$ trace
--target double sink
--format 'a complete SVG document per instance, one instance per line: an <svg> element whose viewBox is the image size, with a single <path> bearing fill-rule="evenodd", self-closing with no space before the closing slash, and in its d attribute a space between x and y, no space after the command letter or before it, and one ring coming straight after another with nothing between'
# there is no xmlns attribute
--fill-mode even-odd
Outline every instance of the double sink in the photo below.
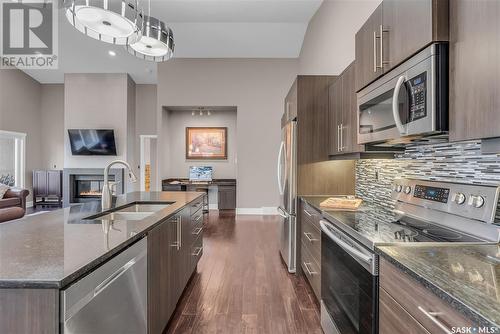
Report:
<svg viewBox="0 0 500 334"><path fill-rule="evenodd" d="M110 210L85 218L85 220L108 221L137 221L142 220L166 208L172 204L167 202L158 203L150 202L135 202L123 207L114 210Z"/></svg>

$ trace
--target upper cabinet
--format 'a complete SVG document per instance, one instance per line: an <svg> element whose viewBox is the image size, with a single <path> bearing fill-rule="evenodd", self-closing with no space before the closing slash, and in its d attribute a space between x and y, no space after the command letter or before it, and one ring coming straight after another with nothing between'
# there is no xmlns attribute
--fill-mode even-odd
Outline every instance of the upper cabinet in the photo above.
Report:
<svg viewBox="0 0 500 334"><path fill-rule="evenodd" d="M450 6L450 140L455 141L482 138L500 137L500 96L498 87L500 87L500 31L498 27L498 19L500 15L500 1L464 0L452 0Z"/></svg>
<svg viewBox="0 0 500 334"><path fill-rule="evenodd" d="M355 42L356 50L356 91L360 90L376 79L433 42L448 41L449 37L448 20L448 0L384 0L369 18L357 33Z"/></svg>
<svg viewBox="0 0 500 334"><path fill-rule="evenodd" d="M333 84L329 87L329 121L330 133L329 154L332 155L355 153L364 151L364 146L357 144L357 111L355 88L355 84L356 67L354 62L349 65Z"/></svg>
<svg viewBox="0 0 500 334"><path fill-rule="evenodd" d="M293 119L296 114L297 122L297 160L299 165L317 162L325 161L329 159L329 154L328 149L329 145L328 106L328 87L336 78L336 76L301 76L297 77L288 94L285 100L285 111L288 119Z"/></svg>
<svg viewBox="0 0 500 334"><path fill-rule="evenodd" d="M380 63L380 41L379 43L380 29L382 26L382 4L377 7L377 8L355 35L355 54L357 66L356 67L356 92L383 74L383 67Z"/></svg>

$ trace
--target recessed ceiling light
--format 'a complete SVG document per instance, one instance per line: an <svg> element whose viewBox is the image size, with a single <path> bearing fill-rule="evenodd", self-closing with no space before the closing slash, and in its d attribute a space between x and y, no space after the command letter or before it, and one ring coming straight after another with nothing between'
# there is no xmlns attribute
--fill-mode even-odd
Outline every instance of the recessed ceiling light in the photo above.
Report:
<svg viewBox="0 0 500 334"><path fill-rule="evenodd" d="M108 54L113 57L116 56L116 52L112 50L110 50L109 49Z"/></svg>

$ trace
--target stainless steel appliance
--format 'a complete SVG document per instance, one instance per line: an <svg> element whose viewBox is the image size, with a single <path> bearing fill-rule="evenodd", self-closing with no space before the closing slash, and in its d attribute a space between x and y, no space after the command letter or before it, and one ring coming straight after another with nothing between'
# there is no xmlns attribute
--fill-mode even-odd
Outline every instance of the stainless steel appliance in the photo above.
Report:
<svg viewBox="0 0 500 334"><path fill-rule="evenodd" d="M62 291L61 304L63 319L62 330L64 334L111 333L127 333L134 334L147 333L147 237L139 241L79 281Z"/></svg>
<svg viewBox="0 0 500 334"><path fill-rule="evenodd" d="M296 271L296 218L297 196L296 174L297 166L297 125L296 118L289 115L289 106L287 103L287 111L282 119L281 142L278 156L277 171L278 187L280 195L280 204L277 210L281 216L280 227L280 252L282 257L288 268L288 271L292 273Z"/></svg>
<svg viewBox="0 0 500 334"><path fill-rule="evenodd" d="M432 243L495 244L500 241L500 227L493 224L498 203L499 188L495 186L464 184L406 179L397 179L391 195L396 200L395 209L391 211L375 207L364 206L357 212L343 212L323 211L324 219L320 222L322 235L321 254L321 320L324 333L378 333L378 256L374 250L377 245L385 245L397 243Z"/></svg>
<svg viewBox="0 0 500 334"><path fill-rule="evenodd" d="M434 139L445 139L448 129L448 44L432 44L361 91L357 94L358 114L358 142L362 144L372 144L382 146L394 146L422 139L424 137L434 137Z"/></svg>

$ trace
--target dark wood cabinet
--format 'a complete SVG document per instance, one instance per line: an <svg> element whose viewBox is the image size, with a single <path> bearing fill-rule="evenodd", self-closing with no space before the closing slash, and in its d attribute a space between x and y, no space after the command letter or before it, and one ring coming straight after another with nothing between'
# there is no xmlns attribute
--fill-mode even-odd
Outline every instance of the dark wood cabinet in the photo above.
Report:
<svg viewBox="0 0 500 334"><path fill-rule="evenodd" d="M149 334L161 334L166 327L189 280L196 268L203 251L203 198L183 209L173 217L153 229L148 235L148 308Z"/></svg>
<svg viewBox="0 0 500 334"><path fill-rule="evenodd" d="M357 109L355 87L355 61L347 67L333 84L329 87L329 113L330 155L355 153L364 151L364 145L357 145Z"/></svg>
<svg viewBox="0 0 500 334"><path fill-rule="evenodd" d="M357 64L356 71L356 91L360 90L365 86L383 74L383 68L380 64L380 47L379 38L380 28L382 25L382 4L380 4L355 35L355 55Z"/></svg>
<svg viewBox="0 0 500 334"><path fill-rule="evenodd" d="M387 71L396 66L432 42L449 40L448 0L383 0L383 6L382 25L384 30L382 35L384 71Z"/></svg>
<svg viewBox="0 0 500 334"><path fill-rule="evenodd" d="M450 140L455 141L484 138L500 137L500 96L498 88L500 84L500 31L497 27L500 14L500 1L468 0L452 0L450 4L450 101Z"/></svg>
<svg viewBox="0 0 500 334"><path fill-rule="evenodd" d="M223 186L219 185L218 188L218 209L221 210L232 210L236 209L236 186L229 186L225 185Z"/></svg>
<svg viewBox="0 0 500 334"><path fill-rule="evenodd" d="M337 76L301 76L297 77L285 99L285 114L293 115L288 119L292 119L296 112L297 126L297 163L301 165L318 162L327 161L329 156L328 95L328 88L335 80Z"/></svg>
<svg viewBox="0 0 500 334"><path fill-rule="evenodd" d="M62 206L62 171L58 170L33 170L33 197L34 199L33 204L35 208L38 205L55 205Z"/></svg>
<svg viewBox="0 0 500 334"><path fill-rule="evenodd" d="M355 39L357 68L356 73L356 91L360 90L410 57L433 42L449 41L449 0L384 0L369 18L357 33Z"/></svg>

